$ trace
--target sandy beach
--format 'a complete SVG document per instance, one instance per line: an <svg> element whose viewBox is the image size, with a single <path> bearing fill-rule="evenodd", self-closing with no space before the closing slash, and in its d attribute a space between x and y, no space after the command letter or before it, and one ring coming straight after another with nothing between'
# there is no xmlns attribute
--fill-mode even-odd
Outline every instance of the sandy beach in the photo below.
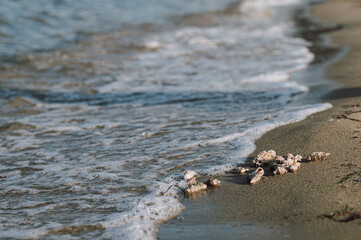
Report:
<svg viewBox="0 0 361 240"><path fill-rule="evenodd" d="M341 60L334 63L327 68L325 77L340 84L339 88L326 95L323 100L332 104L332 109L315 114L303 121L280 127L269 132L256 142L257 149L249 158L256 156L259 151L273 149L280 155L289 153L299 154L305 157L315 151L324 151L332 154L327 160L320 162L303 163L299 171L281 176L268 176L259 184L249 186L245 175L227 175L220 178L223 184L220 188L208 191L204 196L193 199L181 199L186 209L181 215L162 225L158 233L159 239L265 239L358 239L361 235L361 156L361 41L361 2L352 0L333 0L313 6L310 14L325 23L343 24L344 28L329 33L332 43L339 46L349 46L350 50Z"/></svg>

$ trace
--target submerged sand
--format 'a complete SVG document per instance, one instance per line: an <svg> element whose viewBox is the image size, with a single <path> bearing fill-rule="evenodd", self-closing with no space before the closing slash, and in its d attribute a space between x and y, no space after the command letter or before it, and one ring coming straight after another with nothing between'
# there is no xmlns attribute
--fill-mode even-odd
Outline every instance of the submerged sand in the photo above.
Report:
<svg viewBox="0 0 361 240"><path fill-rule="evenodd" d="M344 58L328 67L326 77L341 84L338 89L325 96L324 101L332 103L334 107L329 110L315 114L303 121L281 127L269 132L256 142L257 150L249 157L254 157L259 151L272 149L283 155L289 152L306 156L314 151L330 152L331 156L323 162L304 163L299 171L281 176L269 176L257 185L249 185L244 175L228 175L221 177L222 187L208 191L203 197L182 200L187 209L177 218L162 225L158 234L159 239L264 239L360 239L361 233L361 75L361 2L350 0L334 0L312 7L311 14L324 22L343 24L347 27L329 34L333 43L342 46L349 46L350 50Z"/></svg>

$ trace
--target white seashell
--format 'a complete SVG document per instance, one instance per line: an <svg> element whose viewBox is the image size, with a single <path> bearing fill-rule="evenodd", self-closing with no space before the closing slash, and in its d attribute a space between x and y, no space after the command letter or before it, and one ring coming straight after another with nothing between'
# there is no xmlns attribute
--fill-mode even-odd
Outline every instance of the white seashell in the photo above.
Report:
<svg viewBox="0 0 361 240"><path fill-rule="evenodd" d="M282 156L276 156L274 160L274 161L278 161L281 162L285 161L285 158Z"/></svg>
<svg viewBox="0 0 361 240"><path fill-rule="evenodd" d="M249 171L249 169L248 168L238 167L239 172L241 173L245 173Z"/></svg>
<svg viewBox="0 0 361 240"><path fill-rule="evenodd" d="M184 179L188 181L195 177L196 177L197 174L193 171L192 170L188 170L184 172Z"/></svg>
<svg viewBox="0 0 361 240"><path fill-rule="evenodd" d="M292 160L290 159L297 161L299 161L303 158L301 157L303 156L299 155L294 156L293 154L289 153L288 153L286 157L286 160Z"/></svg>
<svg viewBox="0 0 361 240"><path fill-rule="evenodd" d="M296 162L295 164L291 165L290 165L288 170L291 172L295 172L300 168L301 164L302 163Z"/></svg>
<svg viewBox="0 0 361 240"><path fill-rule="evenodd" d="M289 153L288 153L286 157L286 160L292 160L296 162L301 161L302 160L302 156L300 155L298 155L294 156L293 154Z"/></svg>
<svg viewBox="0 0 361 240"><path fill-rule="evenodd" d="M295 158L296 161L299 162L302 160L302 156L300 155L296 155Z"/></svg>
<svg viewBox="0 0 361 240"><path fill-rule="evenodd" d="M285 168L287 167L281 166L277 166L277 167L273 172L274 175L282 175L288 172L289 171Z"/></svg>
<svg viewBox="0 0 361 240"><path fill-rule="evenodd" d="M314 152L307 157L307 161L321 161L327 158L330 154L331 153L319 152Z"/></svg>
<svg viewBox="0 0 361 240"><path fill-rule="evenodd" d="M293 165L302 160L302 156L300 155L293 156L293 154L289 154L291 153L287 154L287 158L286 159L282 164L286 166L290 166Z"/></svg>
<svg viewBox="0 0 361 240"><path fill-rule="evenodd" d="M194 185L198 182L197 181L196 177L191 178L190 180L188 180L187 184L189 185L187 186Z"/></svg>
<svg viewBox="0 0 361 240"><path fill-rule="evenodd" d="M185 193L188 195L193 194L197 192L206 190L207 189L207 185L203 183L200 182L195 185L191 185L188 189L186 189Z"/></svg>
<svg viewBox="0 0 361 240"><path fill-rule="evenodd" d="M293 159L294 157L294 155L290 153L289 153L286 155L286 159Z"/></svg>
<svg viewBox="0 0 361 240"><path fill-rule="evenodd" d="M253 184L257 183L261 180L263 175L264 175L264 171L263 168L260 167L258 168L250 174L249 173L248 178L251 184Z"/></svg>
<svg viewBox="0 0 361 240"><path fill-rule="evenodd" d="M250 170L247 168L239 167L235 167L237 168L232 169L232 173L240 173L240 174L248 172Z"/></svg>
<svg viewBox="0 0 361 240"><path fill-rule="evenodd" d="M284 166L290 166L298 162L293 159L288 159L286 160L281 164Z"/></svg>
<svg viewBox="0 0 361 240"><path fill-rule="evenodd" d="M221 182L220 180L212 178L209 179L204 183L208 186L220 186Z"/></svg>
<svg viewBox="0 0 361 240"><path fill-rule="evenodd" d="M271 150L267 151L263 151L257 155L253 161L251 162L257 166L262 166L270 164L275 158L276 156L276 152L274 150Z"/></svg>

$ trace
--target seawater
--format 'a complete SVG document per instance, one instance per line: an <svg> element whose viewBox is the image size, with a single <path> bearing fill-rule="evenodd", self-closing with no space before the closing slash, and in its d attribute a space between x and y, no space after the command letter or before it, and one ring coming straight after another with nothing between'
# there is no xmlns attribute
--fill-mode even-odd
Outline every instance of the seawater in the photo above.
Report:
<svg viewBox="0 0 361 240"><path fill-rule="evenodd" d="M40 0L36 1L1 1L0 6L0 105L0 195L0 238L89 239L154 239L160 223L179 214L183 209L180 199L182 194L177 186L184 187L182 172L190 168L203 175L221 174L243 161L255 148L254 141L268 131L276 127L303 119L313 113L330 108L329 104L301 104L294 99L308 92L307 80L296 79L293 74L306 68L315 56L308 50L309 42L292 36L295 27L291 17L293 9L308 2L299 0L246 0L241 2L207 0L157 1L118 1L114 0L94 1Z"/></svg>

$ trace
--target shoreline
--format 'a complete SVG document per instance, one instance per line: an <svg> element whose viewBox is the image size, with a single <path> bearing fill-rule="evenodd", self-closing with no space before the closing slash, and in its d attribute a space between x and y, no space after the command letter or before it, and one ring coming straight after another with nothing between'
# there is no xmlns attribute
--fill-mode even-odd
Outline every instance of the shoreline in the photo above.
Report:
<svg viewBox="0 0 361 240"><path fill-rule="evenodd" d="M314 114L302 121L280 127L270 131L256 141L257 150L249 156L252 158L263 150L273 149L279 154L285 155L289 152L305 157L315 151L331 152L331 156L323 162L304 163L298 172L279 176L270 176L258 184L252 186L247 183L245 175L227 175L220 177L223 185L218 189L210 190L200 198L182 200L187 209L176 218L162 225L158 234L158 239L180 239L186 237L197 239L220 238L239 239L357 239L361 233L361 220L356 213L361 212L361 161L360 157L361 147L361 70L358 66L361 62L361 43L357 40L361 38L361 5L349 0L334 0L311 6L310 15L319 19L325 23L345 24L346 28L326 34L331 37L333 43L339 46L348 46L352 49L340 60L327 66L325 77L340 84L340 87L323 96L323 100L332 104L334 108ZM352 220L348 219L351 215L357 217Z"/></svg>

